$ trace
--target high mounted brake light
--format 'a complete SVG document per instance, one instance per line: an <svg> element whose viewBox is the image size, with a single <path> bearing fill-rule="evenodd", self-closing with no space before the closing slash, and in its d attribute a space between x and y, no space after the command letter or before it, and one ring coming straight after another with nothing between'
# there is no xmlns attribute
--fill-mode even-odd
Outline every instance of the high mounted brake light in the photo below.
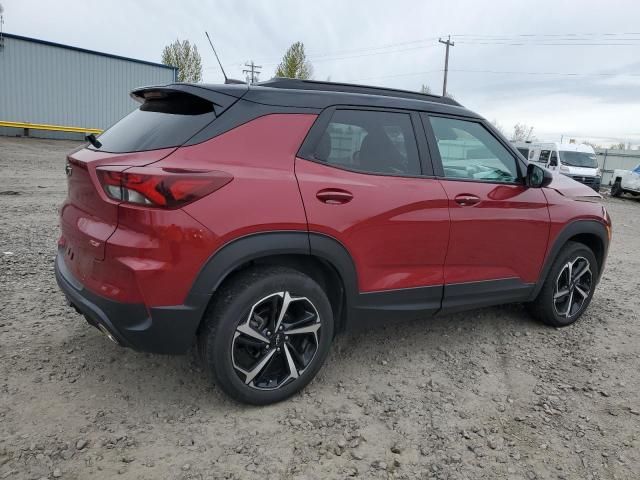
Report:
<svg viewBox="0 0 640 480"><path fill-rule="evenodd" d="M121 172L121 167L97 167L96 172L105 193L112 199L128 203L153 207L172 209L178 208L205 196L221 188L234 178L231 174L221 171L209 171L186 169L147 167L133 167Z"/></svg>

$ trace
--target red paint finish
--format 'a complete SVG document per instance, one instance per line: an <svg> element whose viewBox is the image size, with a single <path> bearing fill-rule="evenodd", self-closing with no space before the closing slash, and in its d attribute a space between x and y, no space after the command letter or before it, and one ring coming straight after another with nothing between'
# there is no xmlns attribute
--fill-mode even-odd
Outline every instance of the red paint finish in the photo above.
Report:
<svg viewBox="0 0 640 480"><path fill-rule="evenodd" d="M87 289L104 297L126 303L143 303L148 306L178 305L183 303L197 274L207 259L228 241L255 232L279 230L307 230L307 224L294 172L295 153L315 119L315 115L274 115L261 117L201 144L187 147L129 154L112 154L81 150L71 156L74 170L69 182L69 196L62 208L61 217L62 233L61 242L69 252L65 260L72 273ZM233 179L214 192L180 209L172 210L122 203L107 197L96 175L96 166L107 166L112 170L143 172L160 175L163 169L170 172L185 168L221 172L231 175Z"/></svg>
<svg viewBox="0 0 640 480"><path fill-rule="evenodd" d="M547 200L551 219L550 231L549 246L553 245L560 231L568 224L577 220L594 220L602 223L611 228L611 222L603 206L598 202L593 200L593 191L589 192L583 190L582 193L590 194L581 201L577 201L564 195L554 188L545 188L544 193ZM577 182L573 182L587 190L591 189ZM586 201L590 196L593 201Z"/></svg>
<svg viewBox="0 0 640 480"><path fill-rule="evenodd" d="M449 233L449 216L445 194L438 180L423 178L409 178L375 175L352 172L298 158L296 162L296 172L309 224L309 231L324 233L340 241L348 250L355 262L360 290L366 292L443 284L443 268Z"/></svg>
<svg viewBox="0 0 640 480"><path fill-rule="evenodd" d="M121 204L118 213L119 218L118 227L107 243L105 263L110 267L104 271L92 290L106 297L128 303L144 303L149 306L176 305L183 303L194 279L200 269L218 243L216 237L205 227L182 210L161 210Z"/></svg>
<svg viewBox="0 0 640 480"><path fill-rule="evenodd" d="M201 144L179 149L174 155L154 165L158 167L187 165L191 168L210 168L230 173L234 178L229 184L205 199L186 206L185 211L211 230L217 239L218 247L231 240L249 234L266 231L289 230L307 230L305 215L294 173L295 154L317 115L295 114L273 114L261 117Z"/></svg>
<svg viewBox="0 0 640 480"><path fill-rule="evenodd" d="M95 285L99 285L104 275L105 265L98 261L105 259L105 248L106 242L116 229L118 221L117 202L107 197L104 191L99 185L95 171L96 167L103 165L121 165L122 169L136 165L143 165L162 158L176 149L167 149L131 154L114 154L94 151L87 149L81 149L71 153L67 158L71 173L67 175L68 185L68 195L60 209L61 240L65 243L67 251L67 263L72 273L82 281L86 281L94 286L93 290L99 292Z"/></svg>
<svg viewBox="0 0 640 480"><path fill-rule="evenodd" d="M541 189L529 188L524 186L448 180L441 180L442 185L447 194L451 220L451 233L444 270L445 283L459 283L515 277L526 283L533 283L537 280L546 251L549 232L549 215L545 197Z"/></svg>
<svg viewBox="0 0 640 480"><path fill-rule="evenodd" d="M252 233L286 230L319 232L339 240L351 254L356 267L360 292L370 292L515 277L526 283L536 282L549 246L564 225L581 218L602 220L607 217L599 204L577 201L562 192L562 184L543 189L475 182L386 176L352 172L294 157L317 115L309 114L274 114L260 117L198 145L131 154L113 154L83 149L70 154L69 194L61 209L61 247L65 252L65 260L73 275L91 292L124 303L142 303L150 307L183 304L194 281L205 262L226 243ZM171 209L120 202L106 196L96 174L96 167L107 167L112 171L161 176L166 172L213 171L231 181L220 183L216 190L180 208ZM576 194L574 183L568 186L572 195Z"/></svg>

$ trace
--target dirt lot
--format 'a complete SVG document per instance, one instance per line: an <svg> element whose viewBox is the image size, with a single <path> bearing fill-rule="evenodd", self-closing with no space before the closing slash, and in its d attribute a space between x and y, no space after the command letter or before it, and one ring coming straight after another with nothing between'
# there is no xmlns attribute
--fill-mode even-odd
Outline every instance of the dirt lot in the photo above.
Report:
<svg viewBox="0 0 640 480"><path fill-rule="evenodd" d="M578 324L560 331L531 321L520 306L492 308L339 337L322 372L304 392L283 403L262 409L234 404L207 380L194 355L167 357L132 352L112 344L67 306L51 271L58 237L57 208L65 196L64 155L76 145L71 142L0 138L0 479L173 478L336 478L537 479L639 479L640 463L640 199L604 199L614 221L614 236L606 271L589 310Z"/></svg>

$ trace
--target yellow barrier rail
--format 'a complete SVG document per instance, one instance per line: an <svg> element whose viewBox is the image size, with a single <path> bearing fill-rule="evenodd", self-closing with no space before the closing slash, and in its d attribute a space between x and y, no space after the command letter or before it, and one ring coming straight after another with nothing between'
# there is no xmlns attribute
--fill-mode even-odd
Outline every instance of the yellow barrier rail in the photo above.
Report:
<svg viewBox="0 0 640 480"><path fill-rule="evenodd" d="M102 129L88 128L69 126L42 124L23 122L0 121L0 127L20 128L27 129L42 130L57 131L79 133L91 133L98 134L102 132Z"/></svg>

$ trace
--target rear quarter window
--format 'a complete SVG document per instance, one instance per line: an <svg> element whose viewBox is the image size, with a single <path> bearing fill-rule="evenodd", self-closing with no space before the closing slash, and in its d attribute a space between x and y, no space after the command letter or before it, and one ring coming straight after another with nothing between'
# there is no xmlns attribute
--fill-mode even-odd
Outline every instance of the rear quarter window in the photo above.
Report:
<svg viewBox="0 0 640 480"><path fill-rule="evenodd" d="M126 153L176 147L181 145L216 118L213 103L209 101L196 96L180 92L176 92L146 99L142 105L101 134L98 139L102 145L98 150L113 153Z"/></svg>

